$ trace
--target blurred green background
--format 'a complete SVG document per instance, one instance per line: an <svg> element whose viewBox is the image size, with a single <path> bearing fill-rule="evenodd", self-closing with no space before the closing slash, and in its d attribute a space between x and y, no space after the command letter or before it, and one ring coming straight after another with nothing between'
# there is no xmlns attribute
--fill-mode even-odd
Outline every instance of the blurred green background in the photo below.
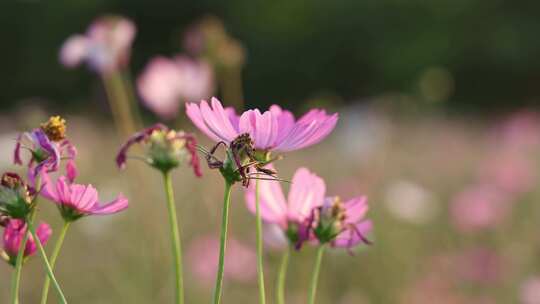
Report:
<svg viewBox="0 0 540 304"><path fill-rule="evenodd" d="M187 26L206 14L212 14L222 19L230 33L244 43L248 53L244 76L245 97L250 105L265 105L276 102L293 107L303 100L324 97L334 97L348 101L394 91L423 97L420 81L430 69L441 68L453 83L450 94L442 99L445 108L488 111L525 105L536 105L540 96L540 49L538 13L540 6L538 1L471 0L409 1L391 0L343 1L207 1L70 1L7 0L0 4L2 46L0 56L4 58L0 78L3 87L0 97L1 107L11 107L20 99L36 96L44 97L52 104L84 109L83 98L93 91L95 84L92 75L82 69L67 71L58 64L58 49L64 39L74 32L82 32L95 17L104 13L118 13L133 19L139 28L133 51L132 70L137 74L152 55L159 54L169 55L181 50L181 35Z"/></svg>

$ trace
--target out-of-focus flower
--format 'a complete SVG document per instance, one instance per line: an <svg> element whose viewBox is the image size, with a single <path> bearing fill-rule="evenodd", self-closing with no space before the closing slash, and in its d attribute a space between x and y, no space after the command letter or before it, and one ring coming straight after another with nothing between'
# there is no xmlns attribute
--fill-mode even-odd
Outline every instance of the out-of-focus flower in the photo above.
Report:
<svg viewBox="0 0 540 304"><path fill-rule="evenodd" d="M245 61L246 53L240 42L233 38L227 33L223 24L217 17L209 16L204 18L199 22L188 29L184 36L184 48L193 55L200 56L207 58L217 67L238 67L243 65Z"/></svg>
<svg viewBox="0 0 540 304"><path fill-rule="evenodd" d="M148 64L142 74L137 81L138 90L146 106L162 118L167 120L172 119L177 116L181 103L197 101L211 96L214 91L214 77L212 69L206 61L200 60L195 60L185 56L180 55L172 59L160 56L153 58Z"/></svg>
<svg viewBox="0 0 540 304"><path fill-rule="evenodd" d="M120 212L128 207L128 200L121 194L112 202L104 204L99 201L97 190L91 185L86 185L71 183L65 176L61 176L54 182L46 172L42 174L44 184L41 195L57 204L63 218L67 221L74 221L84 216L93 215L105 215Z"/></svg>
<svg viewBox="0 0 540 304"><path fill-rule="evenodd" d="M461 281L465 280L471 282L483 284L497 283L503 276L503 270L504 261L502 257L493 250L483 247L477 247L465 251L457 256L457 258L454 264L458 273L457 273Z"/></svg>
<svg viewBox="0 0 540 304"><path fill-rule="evenodd" d="M525 304L540 304L540 276L532 276L525 281L521 284L520 293L520 303Z"/></svg>
<svg viewBox="0 0 540 304"><path fill-rule="evenodd" d="M210 285L214 282L218 266L219 244L219 240L212 237L201 237L192 242L189 247L187 254L187 258L191 267L191 270L198 280L205 285ZM250 283L256 276L256 255L253 249L240 242L233 238L229 238L226 250L224 274L225 277L239 282Z"/></svg>
<svg viewBox="0 0 540 304"><path fill-rule="evenodd" d="M7 262L14 266L16 262L17 257L21 243L27 231L27 225L23 220L15 219L10 219L5 228L3 235L3 245L4 249L3 256ZM49 225L45 223L41 223L37 228L36 233L41 243L46 244L52 232L52 231ZM34 254L37 248L33 237L30 234L24 250L24 258Z"/></svg>
<svg viewBox="0 0 540 304"><path fill-rule="evenodd" d="M495 131L495 141L497 146L514 149L524 152L534 147L538 147L540 144L540 124L540 117L539 113L526 110L522 110L513 114L500 124Z"/></svg>
<svg viewBox="0 0 540 304"><path fill-rule="evenodd" d="M77 175L74 159L77 153L76 149L65 136L66 130L65 120L58 116L52 116L47 122L42 124L40 128L36 128L30 132L21 133L18 137L14 152L14 164L23 165L22 154L22 149L28 150L32 155L28 162L28 167L33 169L31 173L32 177L37 175L44 168L48 172L58 171L61 159L67 159L67 169L70 171L68 177L73 178Z"/></svg>
<svg viewBox="0 0 540 304"><path fill-rule="evenodd" d="M423 224L428 222L434 218L438 212L439 206L438 202L435 200L434 195L422 186L410 181L403 180L392 183L388 188L385 195L385 201L388 211L397 218L412 223L419 224Z"/></svg>
<svg viewBox="0 0 540 304"><path fill-rule="evenodd" d="M328 115L325 110L313 109L296 121L291 112L282 109L276 105L271 106L269 110L262 113L257 109L245 111L241 116L237 115L233 108L224 108L219 100L212 98L211 102L212 108L204 99L199 105L192 103L186 103L186 109L187 115L200 130L213 140L217 142L223 141L228 145L241 135L247 133L253 142L254 148L265 151L279 151L283 152L297 150L317 143L324 139L334 128L338 119L338 114Z"/></svg>
<svg viewBox="0 0 540 304"><path fill-rule="evenodd" d="M273 224L266 224L263 229L264 239L263 237L265 243L270 249L278 251L286 250L288 246L288 240L286 235L279 225Z"/></svg>
<svg viewBox="0 0 540 304"><path fill-rule="evenodd" d="M171 130L164 125L160 124L156 124L153 126L145 129L132 135L121 148L116 158L116 162L119 168L123 169L127 161L127 152L132 145L138 143L142 143L147 147L144 159L148 164L164 172L166 172L180 165L186 157L189 157L189 162L193 169L196 176L200 177L202 174L200 170L199 161L196 149L197 144L194 135L180 131Z"/></svg>
<svg viewBox="0 0 540 304"><path fill-rule="evenodd" d="M505 153L499 153L487 159L480 168L480 179L485 183L491 183L503 191L517 194L529 191L534 185L536 180L534 170L532 170L533 164L523 155L511 152L507 152Z"/></svg>
<svg viewBox="0 0 540 304"><path fill-rule="evenodd" d="M101 73L107 73L118 69L126 65L129 61L131 46L136 33L136 27L131 21L123 17L117 16L105 16L97 19L88 27L87 32L83 35L77 34L70 37L64 42L60 52L60 60L63 65L70 68L75 67L85 62L94 70Z"/></svg>
<svg viewBox="0 0 540 304"><path fill-rule="evenodd" d="M496 226L504 220L510 210L510 204L505 194L494 187L489 185L478 185L467 189L457 195L451 203L451 211L452 220L457 229L464 232L471 232L483 229L491 228Z"/></svg>
<svg viewBox="0 0 540 304"><path fill-rule="evenodd" d="M294 174L287 201L285 198L281 187L279 183L275 181L259 180L259 189L260 209L261 217L265 222L278 225L286 234L292 245L305 240L301 240L301 233L307 223L315 208L322 206L326 188L324 181L318 176L305 168L299 168ZM251 184L247 189L245 193L246 202L249 210L255 213L255 185Z"/></svg>

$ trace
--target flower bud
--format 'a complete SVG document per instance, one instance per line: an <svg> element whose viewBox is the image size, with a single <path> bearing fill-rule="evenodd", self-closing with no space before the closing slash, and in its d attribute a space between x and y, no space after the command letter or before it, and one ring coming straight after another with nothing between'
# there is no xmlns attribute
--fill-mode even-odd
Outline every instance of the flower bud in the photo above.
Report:
<svg viewBox="0 0 540 304"><path fill-rule="evenodd" d="M327 198L321 208L316 211L314 220L316 224L314 232L318 240L322 243L327 243L332 241L343 229L346 216L346 211L340 197L334 197L332 198Z"/></svg>
<svg viewBox="0 0 540 304"><path fill-rule="evenodd" d="M31 210L31 196L27 186L17 174L8 172L2 175L0 186L0 214L13 218L23 219L28 215Z"/></svg>

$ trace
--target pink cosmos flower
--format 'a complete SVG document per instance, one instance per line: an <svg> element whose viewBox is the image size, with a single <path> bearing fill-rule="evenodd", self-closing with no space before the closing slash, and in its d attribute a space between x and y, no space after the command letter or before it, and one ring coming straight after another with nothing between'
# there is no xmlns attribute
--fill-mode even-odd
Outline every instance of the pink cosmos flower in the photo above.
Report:
<svg viewBox="0 0 540 304"><path fill-rule="evenodd" d="M279 182L262 180L258 181L259 185L259 196L260 200L261 216L264 221L271 224L277 224L282 230L287 231L291 225L299 225L305 223L311 215L313 210L318 207L322 206L326 189L324 181L318 176L310 171L306 168L299 168L294 174L287 200L286 200ZM250 184L245 193L246 202L249 210L255 213L255 184ZM274 169L270 164L267 168Z"/></svg>
<svg viewBox="0 0 540 304"><path fill-rule="evenodd" d="M173 119L177 116L179 108L182 102L191 102L210 97L214 89L214 76L211 66L205 61L198 61L182 55L179 55L172 59L160 56L153 58L148 64L142 74L137 81L138 90L144 103L147 107L165 120Z"/></svg>
<svg viewBox="0 0 540 304"><path fill-rule="evenodd" d="M27 225L23 220L15 219L10 219L5 228L3 235L3 246L9 260L8 262L14 265L18 254L20 245L27 230ZM52 232L50 226L46 223L41 223L37 228L36 233L42 244L46 244ZM37 248L36 244L32 236L29 236L28 242L26 244L24 255L26 257L34 254Z"/></svg>
<svg viewBox="0 0 540 304"><path fill-rule="evenodd" d="M191 243L188 249L187 256L191 270L198 280L207 285L213 284L218 266L219 248L219 240L211 236L205 236L197 239ZM224 276L230 279L241 282L251 282L256 276L256 255L253 249L233 238L230 238L226 248Z"/></svg>
<svg viewBox="0 0 540 304"><path fill-rule="evenodd" d="M106 204L101 203L98 199L98 191L91 185L86 185L71 183L65 176L61 176L54 182L46 172L42 174L44 186L41 194L46 198L56 203L62 215L66 221L72 221L88 215L105 215L120 212L128 207L128 200L121 193L117 198L111 202Z"/></svg>
<svg viewBox="0 0 540 304"><path fill-rule="evenodd" d="M458 194L451 203L450 210L453 222L457 229L464 232L471 232L494 227L503 221L509 213L510 206L507 195L494 187L489 185L474 186Z"/></svg>
<svg viewBox="0 0 540 304"><path fill-rule="evenodd" d="M258 109L245 111L242 115L238 116L232 107L224 108L218 99L211 98L211 107L205 99L198 104L186 103L186 114L200 130L213 140L217 142L223 141L228 145L241 134L249 133L255 149L283 152L297 150L318 143L328 135L334 128L338 119L338 113L328 115L325 110L317 109L311 110L296 121L291 112L282 109L276 104L262 114Z"/></svg>
<svg viewBox="0 0 540 304"><path fill-rule="evenodd" d="M318 176L305 168L299 168L294 174L287 201L285 198L279 183L275 181L269 181L263 180L259 181L259 192L261 216L263 220L269 223L279 225L287 235L291 243L295 243L298 249L306 241L318 241L322 243L330 243L332 247L351 248L363 242L367 243L365 237L371 230L372 225L370 220L363 220L368 210L365 197L358 197L342 203L334 198L325 198L326 187L324 181ZM251 184L246 191L245 196L248 208L255 213L255 185ZM317 229L321 227L325 230L317 234Z"/></svg>
<svg viewBox="0 0 540 304"><path fill-rule="evenodd" d="M60 52L60 60L63 65L70 68L76 67L85 61L93 70L103 73L114 71L128 63L130 55L130 48L135 36L136 30L135 25L129 20L125 18L117 16L106 16L98 19L91 24L84 35L77 34L68 38L63 45Z"/></svg>

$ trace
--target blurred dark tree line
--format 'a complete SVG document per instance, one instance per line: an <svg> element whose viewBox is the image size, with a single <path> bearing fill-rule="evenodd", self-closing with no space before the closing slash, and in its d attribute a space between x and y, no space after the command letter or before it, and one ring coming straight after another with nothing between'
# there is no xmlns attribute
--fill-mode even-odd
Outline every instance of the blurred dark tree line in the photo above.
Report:
<svg viewBox="0 0 540 304"><path fill-rule="evenodd" d="M136 75L150 58L157 54L170 55L181 51L181 36L186 27L206 14L218 16L224 21L228 31L244 43L248 53L244 76L245 95L248 104L262 106L275 102L293 107L303 100L331 95L349 101L392 92L421 96L423 78L429 70L443 71L443 90L449 90L440 100L445 107L479 110L504 108L540 104L540 1L480 0L442 0L436 1L414 0L342 0L212 1L208 0L186 1L101 0L77 1L7 0L0 4L2 46L0 52L2 63L0 100L2 108L13 107L18 100L29 97L43 97L57 105L80 108L99 84L97 78L85 69L67 70L58 63L58 49L66 37L75 32L83 32L94 17L107 13L122 14L134 20L138 28L132 59L131 71ZM439 82L435 76L435 91Z"/></svg>

